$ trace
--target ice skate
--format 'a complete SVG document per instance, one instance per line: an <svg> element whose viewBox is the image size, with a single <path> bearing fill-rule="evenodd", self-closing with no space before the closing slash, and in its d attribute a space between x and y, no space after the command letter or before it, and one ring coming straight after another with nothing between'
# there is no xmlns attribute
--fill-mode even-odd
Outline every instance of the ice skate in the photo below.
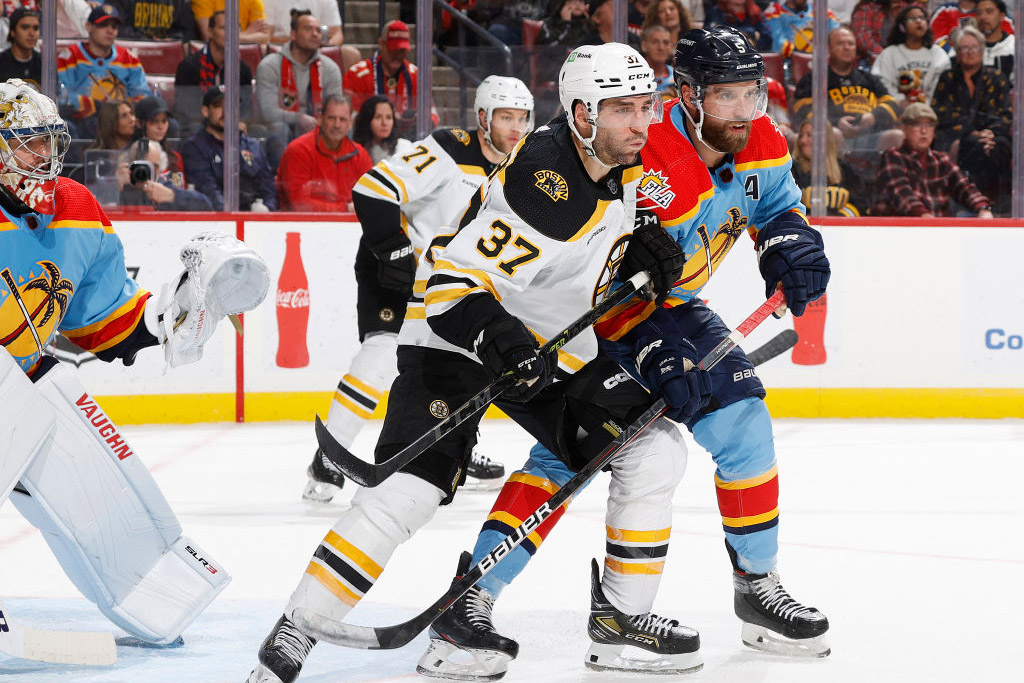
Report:
<svg viewBox="0 0 1024 683"><path fill-rule="evenodd" d="M777 654L810 657L824 657L830 654L826 633L829 627L827 618L815 608L806 606L793 599L781 584L777 572L773 570L766 574L751 574L735 571L733 576L735 593L734 604L736 614L743 622L741 638L745 644L755 649Z"/></svg>
<svg viewBox="0 0 1024 683"><path fill-rule="evenodd" d="M676 621L650 613L630 616L621 612L609 603L602 591L597 560L592 560L591 614L588 623L588 634L593 642L585 658L585 666L595 670L618 670L665 674L674 674L696 671L702 668L699 634L696 630L681 625Z"/></svg>
<svg viewBox="0 0 1024 683"><path fill-rule="evenodd" d="M247 683L293 683L297 678L305 659L317 641L302 634L287 617L282 616L260 647L257 667L250 673Z"/></svg>
<svg viewBox="0 0 1024 683"><path fill-rule="evenodd" d="M325 504L330 502L340 491L344 484L345 480L344 476L340 469L332 463L322 450L318 448L311 463L307 469L309 479L301 498L305 500Z"/></svg>
<svg viewBox="0 0 1024 683"><path fill-rule="evenodd" d="M492 681L501 679L507 671L508 662L517 656L519 647L517 642L498 634L494 628L491 618L493 598L487 591L474 586L433 623L430 630L431 642L426 652L419 661L417 672L425 676L452 680L475 681ZM470 553L462 553L457 579L469 569L471 558Z"/></svg>
<svg viewBox="0 0 1024 683"><path fill-rule="evenodd" d="M505 479L505 469L503 465L490 459L487 455L481 453L478 447L474 445L467 468L467 477L466 488L480 490L487 490L500 487Z"/></svg>

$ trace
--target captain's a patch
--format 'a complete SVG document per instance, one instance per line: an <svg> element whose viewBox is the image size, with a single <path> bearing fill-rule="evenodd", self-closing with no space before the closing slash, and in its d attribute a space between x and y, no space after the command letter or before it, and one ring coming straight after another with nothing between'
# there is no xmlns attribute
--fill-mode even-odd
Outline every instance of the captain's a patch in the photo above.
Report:
<svg viewBox="0 0 1024 683"><path fill-rule="evenodd" d="M535 186L549 196L556 202L559 200L568 200L569 193L567 184L561 175L554 171L548 170L541 170L534 173L536 180Z"/></svg>

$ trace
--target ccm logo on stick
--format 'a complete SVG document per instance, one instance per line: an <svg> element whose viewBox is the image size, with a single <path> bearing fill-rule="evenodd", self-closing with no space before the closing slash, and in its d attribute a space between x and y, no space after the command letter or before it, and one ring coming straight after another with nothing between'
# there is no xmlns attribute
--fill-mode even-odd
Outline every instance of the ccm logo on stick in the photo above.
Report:
<svg viewBox="0 0 1024 683"><path fill-rule="evenodd" d="M987 348L997 350L1001 349L1020 350L1024 347L1024 337L1020 334L1007 334L1003 329L993 328L986 331L985 336L985 344Z"/></svg>

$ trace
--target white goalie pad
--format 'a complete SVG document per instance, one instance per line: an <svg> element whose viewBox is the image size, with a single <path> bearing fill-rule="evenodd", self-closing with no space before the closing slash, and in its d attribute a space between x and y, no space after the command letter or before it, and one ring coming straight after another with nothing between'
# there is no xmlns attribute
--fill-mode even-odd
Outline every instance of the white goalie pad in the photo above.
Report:
<svg viewBox="0 0 1024 683"><path fill-rule="evenodd" d="M161 289L159 296L147 302L145 313L146 326L163 347L167 366L174 367L197 361L202 356L203 346L210 338L221 318L252 310L265 299L270 287L270 272L261 256L242 242L225 233L210 231L195 236L183 247L180 254L185 269Z"/></svg>
<svg viewBox="0 0 1024 683"><path fill-rule="evenodd" d="M56 417L53 409L40 395L32 383L4 347L0 346L0 398L4 407L0 412L0 471L0 507L5 502L12 489L30 463L47 445L53 433Z"/></svg>
<svg viewBox="0 0 1024 683"><path fill-rule="evenodd" d="M56 364L34 384L42 398L54 407L57 425L48 447L36 456L25 471L10 498L29 522L39 528L68 576L85 597L94 602L112 622L138 638L156 644L171 644L229 582L230 576L206 552L182 534L179 522L144 464L92 397L87 393L70 367Z"/></svg>

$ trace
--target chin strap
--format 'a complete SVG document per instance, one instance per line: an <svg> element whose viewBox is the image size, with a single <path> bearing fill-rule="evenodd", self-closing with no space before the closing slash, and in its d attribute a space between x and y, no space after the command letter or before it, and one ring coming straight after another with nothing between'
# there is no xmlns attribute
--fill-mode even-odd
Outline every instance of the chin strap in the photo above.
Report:
<svg viewBox="0 0 1024 683"><path fill-rule="evenodd" d="M699 123L694 121L689 112L685 106L682 107L684 114L693 127L694 127L696 136L699 142L713 152L719 154L725 154L723 152L710 145L707 141L703 139L702 132L702 128L705 117L705 113L699 103L693 106L695 106L700 115Z"/></svg>
<svg viewBox="0 0 1024 683"><path fill-rule="evenodd" d="M8 173L0 175L0 206L11 215L19 217L32 213L34 210L12 192L11 186L17 186L17 182L11 181L20 181L21 177L19 174Z"/></svg>

